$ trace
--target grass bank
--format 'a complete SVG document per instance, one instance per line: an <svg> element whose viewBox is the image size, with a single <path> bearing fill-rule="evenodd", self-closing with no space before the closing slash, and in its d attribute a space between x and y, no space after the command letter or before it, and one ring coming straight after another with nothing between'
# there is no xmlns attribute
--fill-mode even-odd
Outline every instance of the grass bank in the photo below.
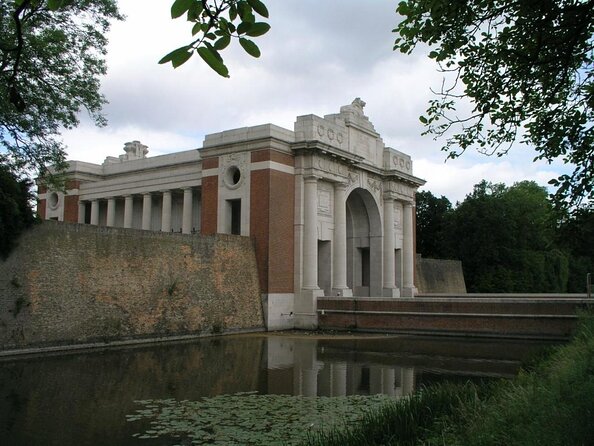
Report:
<svg viewBox="0 0 594 446"><path fill-rule="evenodd" d="M459 446L543 446L594 445L594 314L582 315L576 335L570 343L556 348L547 356L528 370L522 371L516 379L481 385L471 383L461 384L442 384L422 389L410 398L398 400L368 414L363 423L338 429L326 434L312 434L309 439L308 446L390 445Z"/></svg>

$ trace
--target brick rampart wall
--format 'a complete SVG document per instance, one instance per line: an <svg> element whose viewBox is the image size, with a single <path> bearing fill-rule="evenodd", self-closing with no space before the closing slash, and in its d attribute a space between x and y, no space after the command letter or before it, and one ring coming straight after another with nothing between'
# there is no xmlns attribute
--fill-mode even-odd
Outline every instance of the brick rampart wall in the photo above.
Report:
<svg viewBox="0 0 594 446"><path fill-rule="evenodd" d="M115 340L213 333L243 330L263 330L264 325L253 244L249 238L223 235L196 236L62 223L47 221L24 234L10 257L0 264L0 350Z"/></svg>

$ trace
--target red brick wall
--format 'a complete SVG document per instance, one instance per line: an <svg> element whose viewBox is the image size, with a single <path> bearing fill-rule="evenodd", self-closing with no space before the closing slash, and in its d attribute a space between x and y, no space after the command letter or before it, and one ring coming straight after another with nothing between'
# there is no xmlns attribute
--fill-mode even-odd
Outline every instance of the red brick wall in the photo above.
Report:
<svg viewBox="0 0 594 446"><path fill-rule="evenodd" d="M276 162L290 166L294 166L294 156L292 155L279 152L271 150L261 150L251 153L251 160L253 163L263 161L272 161Z"/></svg>
<svg viewBox="0 0 594 446"><path fill-rule="evenodd" d="M37 201L37 215L40 217L38 218L45 219L46 217L46 200L44 199L42 199Z"/></svg>
<svg viewBox="0 0 594 446"><path fill-rule="evenodd" d="M269 293L288 293L293 292L294 282L294 209L295 183L293 175L273 170L270 174L270 206L269 254L272 261L269 266Z"/></svg>
<svg viewBox="0 0 594 446"><path fill-rule="evenodd" d="M202 177L201 200L201 234L208 235L217 233L218 192L218 176ZM219 164L219 157L215 157L202 160L202 170L218 168Z"/></svg>
<svg viewBox="0 0 594 446"><path fill-rule="evenodd" d="M202 163L202 169L205 170L207 169L218 168L219 164L219 159L217 158L207 158L209 159L204 159Z"/></svg>
<svg viewBox="0 0 594 446"><path fill-rule="evenodd" d="M64 222L77 223L78 221L78 205L79 199L78 195L64 195Z"/></svg>
<svg viewBox="0 0 594 446"><path fill-rule="evenodd" d="M201 209L201 234L206 235L217 234L217 221L218 199L218 176L212 176L202 178Z"/></svg>
<svg viewBox="0 0 594 446"><path fill-rule="evenodd" d="M81 181L79 180L67 180L65 184L65 186L66 190L73 189L77 189L80 187Z"/></svg>
<svg viewBox="0 0 594 446"><path fill-rule="evenodd" d="M250 199L251 204L250 215L251 236L255 239L257 261L260 278L260 285L263 293L293 293L294 255L294 179L293 175L269 169L255 171L251 172ZM256 154L252 154L252 160L260 158Z"/></svg>
<svg viewBox="0 0 594 446"><path fill-rule="evenodd" d="M258 267L261 293L270 293L268 285L269 259L270 259L269 246L269 236L270 214L269 210L270 194L270 170L258 170L251 172L250 193L250 236L254 238L256 249L256 260Z"/></svg>

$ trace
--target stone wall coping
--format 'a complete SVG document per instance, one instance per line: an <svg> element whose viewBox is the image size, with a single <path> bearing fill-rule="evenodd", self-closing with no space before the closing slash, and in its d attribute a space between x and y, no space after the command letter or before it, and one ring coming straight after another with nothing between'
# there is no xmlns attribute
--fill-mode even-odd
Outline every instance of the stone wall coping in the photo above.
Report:
<svg viewBox="0 0 594 446"><path fill-rule="evenodd" d="M457 294L430 294L418 295L412 298L408 297L393 298L389 297L355 297L351 298L319 297L319 301L332 301L336 300L345 301L380 301L403 302L447 302L456 303L458 302L475 303L573 303L594 304L594 299L588 299L586 294L499 294L486 294L470 293L465 295Z"/></svg>
<svg viewBox="0 0 594 446"><path fill-rule="evenodd" d="M201 161L201 156L197 149L189 150L178 152L122 162L101 165L82 161L68 161L69 166L66 170L67 173L82 174L88 174L96 176L103 176L126 173L133 173L139 171L159 168L172 165L177 165L187 163L196 163Z"/></svg>
<svg viewBox="0 0 594 446"><path fill-rule="evenodd" d="M293 131L271 124L265 124L256 126L238 128L210 134L206 135L203 144L203 149L240 142L246 142L252 140L268 138L273 138L290 143L295 142L295 135Z"/></svg>

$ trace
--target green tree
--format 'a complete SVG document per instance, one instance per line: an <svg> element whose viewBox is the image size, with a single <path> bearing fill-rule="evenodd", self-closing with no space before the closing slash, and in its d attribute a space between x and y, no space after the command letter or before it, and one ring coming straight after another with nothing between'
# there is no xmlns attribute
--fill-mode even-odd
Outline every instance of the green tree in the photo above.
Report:
<svg viewBox="0 0 594 446"><path fill-rule="evenodd" d="M566 292L568 276L568 256L557 249L554 243L554 213L545 189L532 182L524 181L507 188L502 184L494 184L482 181L453 212L444 233L448 246L447 255L462 260L467 289L471 292Z"/></svg>
<svg viewBox="0 0 594 446"><path fill-rule="evenodd" d="M452 207L451 203L445 196L437 197L433 195L430 191L421 191L416 193L416 240L417 252L428 258L444 258L444 241L447 219L450 215L452 211Z"/></svg>
<svg viewBox="0 0 594 446"><path fill-rule="evenodd" d="M394 48L408 55L419 44L427 44L432 50L429 55L446 75L441 89L430 103L426 115L420 118L427 126L426 134L445 138L443 148L453 159L472 147L486 154L504 155L518 141L534 147L538 153L537 159L550 161L560 158L573 168L573 172L551 180L551 184L558 186L554 201L563 208L574 208L594 198L594 0L406 0L399 3L397 12L404 17L394 31L398 33Z"/></svg>
<svg viewBox="0 0 594 446"><path fill-rule="evenodd" d="M106 99L99 93L100 78L106 71L105 57L107 40L106 35L111 19L121 19L115 0L0 0L0 162L22 172L44 176L49 165L63 166L65 157L63 143L58 139L61 128L72 128L78 124L78 112L85 108L97 125L105 125L105 120L100 111Z"/></svg>
<svg viewBox="0 0 594 446"><path fill-rule="evenodd" d="M589 207L581 209L571 215L561 219L557 232L557 238L556 242L560 249L565 250L570 256L569 274L568 283L568 292L584 293L586 289L586 277L587 273L594 273L594 227L594 206Z"/></svg>
<svg viewBox="0 0 594 446"><path fill-rule="evenodd" d="M0 258L5 259L13 248L16 240L22 231L33 224L35 220L30 203L32 199L30 188L32 184L30 180L26 178L20 178L5 165L0 165Z"/></svg>

